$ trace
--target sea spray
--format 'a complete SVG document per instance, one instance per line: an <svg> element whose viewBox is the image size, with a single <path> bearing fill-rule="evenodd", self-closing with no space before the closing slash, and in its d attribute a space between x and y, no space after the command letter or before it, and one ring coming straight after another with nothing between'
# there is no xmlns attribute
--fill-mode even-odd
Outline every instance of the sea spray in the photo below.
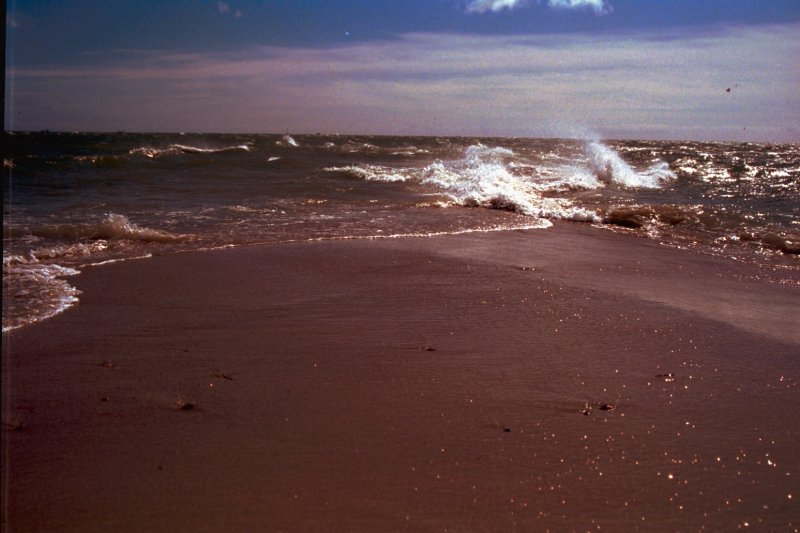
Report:
<svg viewBox="0 0 800 533"><path fill-rule="evenodd" d="M500 147L492 148L479 144L470 146L465 149L463 158L449 161L437 161L426 167L423 172L422 183L435 186L444 192L459 205L473 207L485 207L513 211L526 215L550 219L561 219L581 221L599 221L598 217L592 212L572 206L568 199L544 197L539 191L532 174L514 172L513 160L515 153L511 150Z"/></svg>
<svg viewBox="0 0 800 533"><path fill-rule="evenodd" d="M610 147L598 141L592 141L586 142L586 151L590 168L600 181L607 183L614 183L633 188L660 188L664 182L674 179L676 176L663 161L659 161L643 172L638 172L622 159L618 153Z"/></svg>
<svg viewBox="0 0 800 533"><path fill-rule="evenodd" d="M289 147L298 147L300 146L294 138L288 134L285 134L282 138L274 143L278 146Z"/></svg>

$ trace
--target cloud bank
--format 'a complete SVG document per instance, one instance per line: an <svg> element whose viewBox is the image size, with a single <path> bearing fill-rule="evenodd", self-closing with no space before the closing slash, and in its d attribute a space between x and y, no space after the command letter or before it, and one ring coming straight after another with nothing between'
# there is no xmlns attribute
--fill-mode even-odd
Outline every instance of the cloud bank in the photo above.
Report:
<svg viewBox="0 0 800 533"><path fill-rule="evenodd" d="M521 7L527 4L529 0L472 0L467 6L467 12L482 14L488 12L498 12L506 9L510 10ZM611 11L610 6L606 4L605 0L547 0L547 5L552 8L561 9L572 9L591 8L598 14L606 13Z"/></svg>
<svg viewBox="0 0 800 533"><path fill-rule="evenodd" d="M6 109L7 125L14 129L245 132L303 132L452 135L571 136L577 124L613 138L659 138L711 140L800 141L796 124L800 124L800 71L793 66L800 55L800 24L787 24L683 36L629 33L600 38L582 34L534 36L477 36L446 34L405 34L392 41L360 43L334 48L255 48L227 53L179 53L167 51L119 51L103 61L74 66L44 66L9 69L12 107Z"/></svg>

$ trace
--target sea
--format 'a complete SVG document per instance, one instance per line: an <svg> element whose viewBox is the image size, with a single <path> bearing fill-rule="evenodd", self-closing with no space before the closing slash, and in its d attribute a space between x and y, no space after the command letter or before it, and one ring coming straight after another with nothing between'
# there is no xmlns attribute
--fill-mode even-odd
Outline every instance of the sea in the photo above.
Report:
<svg viewBox="0 0 800 533"><path fill-rule="evenodd" d="M760 265L768 279L790 284L800 265L800 145L744 143L584 139L255 134L189 134L8 132L3 163L3 332L50 318L80 301L80 294L71 281L88 267L112 262L147 259L158 255L262 244L339 239L384 239L524 229L544 231L560 221L590 225L682 249Z"/></svg>

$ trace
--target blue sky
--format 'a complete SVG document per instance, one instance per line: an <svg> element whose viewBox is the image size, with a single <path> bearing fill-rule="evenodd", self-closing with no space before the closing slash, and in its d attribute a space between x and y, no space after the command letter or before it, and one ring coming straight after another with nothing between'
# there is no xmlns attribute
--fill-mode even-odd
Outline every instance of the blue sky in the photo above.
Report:
<svg viewBox="0 0 800 533"><path fill-rule="evenodd" d="M599 135L609 138L657 138L800 142L800 0L285 0L281 1L11 0L7 3L5 128L21 130L265 132L531 136L566 136Z"/></svg>

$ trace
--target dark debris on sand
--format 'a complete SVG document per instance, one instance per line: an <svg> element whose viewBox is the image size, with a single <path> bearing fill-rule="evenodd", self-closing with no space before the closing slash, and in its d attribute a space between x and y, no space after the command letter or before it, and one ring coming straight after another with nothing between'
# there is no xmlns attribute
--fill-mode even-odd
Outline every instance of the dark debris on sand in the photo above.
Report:
<svg viewBox="0 0 800 533"><path fill-rule="evenodd" d="M617 405L609 403L604 403L586 402L583 408L580 412L587 416L595 409L606 411L613 411L617 409Z"/></svg>

